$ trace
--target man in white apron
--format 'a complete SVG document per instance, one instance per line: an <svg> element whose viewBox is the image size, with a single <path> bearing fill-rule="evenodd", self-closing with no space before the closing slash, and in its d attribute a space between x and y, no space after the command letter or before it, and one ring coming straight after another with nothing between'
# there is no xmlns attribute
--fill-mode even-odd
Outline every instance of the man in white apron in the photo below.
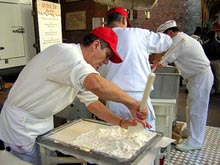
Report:
<svg viewBox="0 0 220 165"><path fill-rule="evenodd" d="M180 32L175 21L174 20L170 20L159 26L157 31L162 32L169 35L173 40L173 46L175 46L180 40L184 39L184 41L175 52L166 58L163 63L156 63L157 69L169 63L175 63L176 67L180 70L182 77L188 82L187 85L188 94L186 111L187 129L183 132L188 132L189 135L186 141L176 146L177 149L183 151L188 151L202 148L203 143L205 135L209 101L210 95L210 91L212 87L213 83L213 75L211 70L210 63L206 56L200 43L188 35L182 32Z"/></svg>
<svg viewBox="0 0 220 165"><path fill-rule="evenodd" d="M67 106L73 102L76 97L87 106L88 110L100 118L111 123L125 128L137 124L135 120L125 120L114 114L99 101L97 97L119 102L125 105L130 109L134 119L141 121L147 117L147 109L141 112L139 110L140 102L128 95L116 85L105 79L100 76L96 69L104 64L108 64L109 60L116 63L121 63L122 59L116 50L118 39L114 31L106 27L98 27L85 37L81 44L68 44L62 43L53 45L36 55L25 67L20 74L13 86L4 105L0 115L0 139L4 142L6 147L10 148L12 153L25 161L39 165L40 161L39 147L36 143L37 136L44 134L53 128L53 115L61 111Z"/></svg>
<svg viewBox="0 0 220 165"><path fill-rule="evenodd" d="M112 63L110 63L100 68L100 72L102 76L115 83L119 86L131 96L138 100L142 100L149 73L151 73L151 68L149 60L149 55L153 53L160 53L166 51L172 43L172 39L168 36L162 33L155 33L146 29L126 27L130 25L128 19L128 13L125 8L118 7L110 9L107 13L107 25L115 31L118 36L119 40L117 50L120 54L124 62L120 65L116 65ZM122 104L109 101L107 101L106 104L114 113L122 117L131 120L132 116L128 109ZM152 126L152 130L155 130L155 115L152 104L150 98L148 100L148 108L150 112L147 121Z"/></svg>

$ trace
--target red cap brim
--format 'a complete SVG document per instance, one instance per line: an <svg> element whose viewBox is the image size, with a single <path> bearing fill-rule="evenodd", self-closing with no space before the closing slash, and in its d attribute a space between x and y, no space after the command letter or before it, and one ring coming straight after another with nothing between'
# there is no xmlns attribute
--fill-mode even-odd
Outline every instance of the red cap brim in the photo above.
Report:
<svg viewBox="0 0 220 165"><path fill-rule="evenodd" d="M119 63L123 62L123 60L120 56L117 51L112 48L110 49L112 50L114 54L110 59L111 62L115 63ZM111 46L110 45L110 47L111 47Z"/></svg>

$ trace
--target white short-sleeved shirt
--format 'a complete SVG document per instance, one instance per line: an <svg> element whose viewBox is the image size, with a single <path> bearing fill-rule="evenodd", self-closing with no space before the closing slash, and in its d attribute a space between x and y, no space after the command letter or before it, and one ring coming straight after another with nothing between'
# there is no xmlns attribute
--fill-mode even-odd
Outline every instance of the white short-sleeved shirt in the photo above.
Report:
<svg viewBox="0 0 220 165"><path fill-rule="evenodd" d="M108 63L107 65L103 65L99 70L101 74L108 79L119 85L122 89L126 91L143 92L145 88L148 76L151 71L149 60L149 55L152 53L161 53L167 50L172 43L172 39L169 36L162 33L157 33L150 31L146 29L136 28L122 28L118 27L112 29L117 33L118 37L118 45L117 50L124 61L120 64Z"/></svg>
<svg viewBox="0 0 220 165"><path fill-rule="evenodd" d="M93 67L84 60L79 44L66 44L62 43L60 44L56 44L46 49L34 57L25 67L20 74L17 80L13 86L3 107L0 118L0 139L8 143L20 145L26 145L34 142L36 137L48 131L53 128L53 115L64 109L67 106L72 103L75 97L79 97L79 99L87 105L94 101L98 100L98 97L91 92L85 90L83 86L83 82L86 76L91 73L99 74Z"/></svg>
<svg viewBox="0 0 220 165"><path fill-rule="evenodd" d="M165 61L164 64L172 63L174 62L177 67L180 71L184 79L187 79L197 74L205 71L209 69L210 67L210 63L206 55L205 54L203 49L200 43L188 35L182 32L178 32L176 36L174 37L173 38L173 45L175 45L182 39L184 39L184 43L176 50L175 50L173 54L169 56L168 57Z"/></svg>
<svg viewBox="0 0 220 165"><path fill-rule="evenodd" d="M117 50L122 58L123 62L119 64L109 63L107 65L103 65L99 70L102 76L110 80L115 83L130 95L140 101L143 96L143 93L145 89L148 78L149 73L151 73L151 68L149 60L149 55L153 53L161 53L167 50L172 43L172 39L168 35L161 33L157 33L150 31L146 29L136 28L122 28L118 27L113 29L118 36L118 45ZM125 106L124 109L121 107L117 109L110 109L115 113L126 118L130 118L131 116L130 112ZM150 109L153 119L155 116L150 98L148 101L148 108Z"/></svg>

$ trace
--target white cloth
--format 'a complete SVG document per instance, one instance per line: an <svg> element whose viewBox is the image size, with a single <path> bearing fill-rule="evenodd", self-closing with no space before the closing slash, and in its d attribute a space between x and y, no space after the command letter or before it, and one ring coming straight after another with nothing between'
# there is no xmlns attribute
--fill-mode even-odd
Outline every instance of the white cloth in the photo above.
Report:
<svg viewBox="0 0 220 165"><path fill-rule="evenodd" d="M165 64L174 62L176 66L180 71L183 78L189 82L187 84L188 94L186 111L187 119L187 125L190 130L191 136L187 140L190 145L197 147L201 147L204 139L205 133L205 129L207 117L209 101L210 91L212 87L213 83L213 75L211 70L210 63L203 50L201 44L191 37L186 34L182 32L178 32L178 33L173 39L173 44L175 44L183 38L185 39L185 42L180 46L178 50L177 50L165 60Z"/></svg>
<svg viewBox="0 0 220 165"><path fill-rule="evenodd" d="M99 74L95 69L84 60L79 44L65 44L56 44L44 50L33 58L22 71L11 90L1 112L0 119L0 139L9 144L20 146L34 145L36 136L43 134L53 128L53 115L64 109L67 106L72 103L75 97L79 97L81 101L87 105L99 98L93 94L85 90L82 84L86 76L91 73ZM26 150L32 150L30 148Z"/></svg>
<svg viewBox="0 0 220 165"><path fill-rule="evenodd" d="M157 32L163 32L170 28L177 27L176 21L174 20L169 20L167 21L163 24L162 24L158 27Z"/></svg>
<svg viewBox="0 0 220 165"><path fill-rule="evenodd" d="M201 44L203 44L203 42L201 38L200 37L200 36L194 34L190 36L193 38Z"/></svg>
<svg viewBox="0 0 220 165"><path fill-rule="evenodd" d="M191 77L192 76L205 71L210 67L210 63L204 52L204 51L200 43L188 35L182 32L178 32L178 33L173 39L173 45L177 44L183 37L185 41L184 42L182 45L180 45L178 49L174 51L174 53L168 56L164 62L165 65L169 63L173 63L174 62L177 68L181 71L181 74L185 80Z"/></svg>
<svg viewBox="0 0 220 165"><path fill-rule="evenodd" d="M155 33L146 29L136 28L121 28L117 27L112 29L117 33L119 41L117 49L123 60L123 61L120 65L112 63L108 63L107 65L103 66L99 69L101 75L115 83L130 95L141 101L145 88L147 81L148 76L151 71L149 60L149 55L152 53L160 53L167 50L172 43L172 39L169 36L162 33ZM115 113L122 117L129 118L131 117L130 111L126 107L122 106L118 106L118 108L114 109L109 108ZM154 112L153 107L149 99L148 106L150 109L152 117L151 118L155 119L155 115ZM110 104L116 104L111 102L107 102L107 104L110 108Z"/></svg>
<svg viewBox="0 0 220 165"><path fill-rule="evenodd" d="M188 91L187 104L186 112L187 120L187 126L190 131L190 135L188 139L187 140L188 144L189 144L196 147L202 147L203 142L204 140L206 129L206 124L208 112L210 93L213 83L213 77L211 69L209 69L206 71L198 74L188 79L187 87Z"/></svg>
<svg viewBox="0 0 220 165"><path fill-rule="evenodd" d="M106 105L112 112L125 119L131 119L132 117L131 113L130 112L125 105L124 105L120 103L109 101L108 102L107 100ZM153 107L151 101L150 97L148 100L148 107L149 111L148 118L147 117L146 121L151 124L152 128L150 129L156 131L155 115ZM141 100L143 96L143 92L127 92L129 95L137 99L137 100Z"/></svg>

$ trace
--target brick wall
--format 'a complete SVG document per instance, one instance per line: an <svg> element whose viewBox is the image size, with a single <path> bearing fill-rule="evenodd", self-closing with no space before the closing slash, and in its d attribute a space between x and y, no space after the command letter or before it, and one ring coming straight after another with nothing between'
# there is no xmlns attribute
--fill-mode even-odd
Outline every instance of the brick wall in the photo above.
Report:
<svg viewBox="0 0 220 165"><path fill-rule="evenodd" d="M177 23L179 28L183 31L190 34L194 31L196 26L200 26L201 24L201 1L197 0L158 0L158 4L152 9L150 11L150 15L151 15L150 19L145 20L144 11L137 11L137 19L132 20L132 25L136 27L146 28L155 31L159 25L163 23L168 20L172 19L176 20Z"/></svg>
<svg viewBox="0 0 220 165"><path fill-rule="evenodd" d="M165 21L173 19L176 20L178 27L183 31L189 34L192 34L197 26L201 26L201 0L158 0L157 5L153 7L150 11L150 19L145 19L144 11L140 11L134 12L135 18L131 22L132 26L137 27L146 28L150 30L156 31L159 25L165 22ZM62 16L63 34L64 42L79 42L83 37L86 34L91 30L92 17L106 17L107 6L96 3L92 0L84 0L82 1L78 1L70 3L63 3L66 1L61 1L62 10ZM65 31L65 13L73 11L80 11L82 10L86 10L86 21L87 27L85 30Z"/></svg>

